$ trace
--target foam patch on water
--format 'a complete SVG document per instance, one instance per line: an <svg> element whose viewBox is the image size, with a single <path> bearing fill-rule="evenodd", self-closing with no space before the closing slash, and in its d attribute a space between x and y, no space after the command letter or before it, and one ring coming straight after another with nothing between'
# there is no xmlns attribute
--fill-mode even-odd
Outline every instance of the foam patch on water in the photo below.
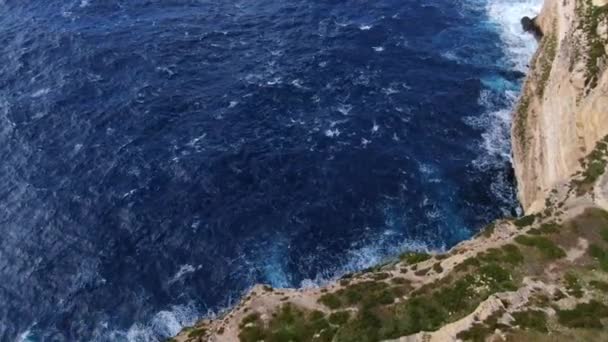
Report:
<svg viewBox="0 0 608 342"><path fill-rule="evenodd" d="M498 26L501 39L504 43L508 61L515 70L523 72L527 70L528 63L536 48L537 44L532 35L524 32L520 22L521 18L525 16L534 17L539 13L543 2L542 0L490 0L487 6L487 12L490 19L490 22Z"/></svg>
<svg viewBox="0 0 608 342"><path fill-rule="evenodd" d="M313 279L305 279L298 285L302 288L312 288L322 286L330 282L335 280L346 273L355 272L381 264L390 260L394 256L408 251L429 252L435 252L443 250L443 248L432 247L427 243L420 240L413 240L401 237L394 231L388 229L376 237L372 243L364 243L352 247L347 253L346 262L334 269L327 269L320 273Z"/></svg>
<svg viewBox="0 0 608 342"><path fill-rule="evenodd" d="M126 331L113 331L101 338L103 340L138 342L150 342L163 341L170 337L177 335L184 327L191 326L200 318L201 312L193 305L175 305L168 309L161 311L154 315L150 321L146 323L135 323ZM105 329L106 324L102 323L100 331Z"/></svg>
<svg viewBox="0 0 608 342"><path fill-rule="evenodd" d="M492 168L500 170L490 185L490 189L500 203L510 203L515 196L513 187L509 183L507 173L504 169L504 165L511 162L511 150L510 133L512 112L517 100L521 84L498 77L487 77L481 81L485 89L481 92L478 102L487 111L479 117L469 117L464 120L468 125L483 130L480 146L483 152L472 164L479 169L486 170ZM486 10L490 24L495 26L502 41L505 58L499 62L501 67L511 70L522 72L527 72L528 64L537 47L537 42L533 36L523 31L520 21L523 16L534 17L539 13L542 6L542 0L490 0L486 6Z"/></svg>

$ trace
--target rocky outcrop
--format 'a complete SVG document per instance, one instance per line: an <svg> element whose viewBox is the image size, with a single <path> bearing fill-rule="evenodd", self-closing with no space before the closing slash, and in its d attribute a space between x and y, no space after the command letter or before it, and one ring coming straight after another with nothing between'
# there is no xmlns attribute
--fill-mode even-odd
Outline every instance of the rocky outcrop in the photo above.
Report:
<svg viewBox="0 0 608 342"><path fill-rule="evenodd" d="M595 147L598 140L608 133L608 52L608 0L546 0L541 13L532 23L527 22L527 27L540 29L542 35L539 48L531 62L529 74L513 120L512 137L514 164L518 185L519 198L525 212L537 212L543 207L547 192L557 183L565 180L580 167L579 160Z"/></svg>

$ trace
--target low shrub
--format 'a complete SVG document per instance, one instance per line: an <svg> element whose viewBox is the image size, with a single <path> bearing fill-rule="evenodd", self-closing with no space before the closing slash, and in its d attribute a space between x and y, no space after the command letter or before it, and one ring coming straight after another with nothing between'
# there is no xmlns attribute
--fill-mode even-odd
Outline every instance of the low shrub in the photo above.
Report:
<svg viewBox="0 0 608 342"><path fill-rule="evenodd" d="M523 329L529 329L541 332L548 332L546 325L547 321L547 315L545 312L538 310L528 310L526 311L515 312L511 315L515 318L515 324Z"/></svg>
<svg viewBox="0 0 608 342"><path fill-rule="evenodd" d="M565 326L575 328L579 328L600 329L604 327L601 321L602 318L608 317L608 306L595 300L593 300L588 303L579 303L573 310L558 310L557 313L559 323Z"/></svg>
<svg viewBox="0 0 608 342"><path fill-rule="evenodd" d="M522 228L533 224L536 218L536 216L534 215L527 215L517 219L513 222L515 226L519 227L517 228Z"/></svg>
<svg viewBox="0 0 608 342"><path fill-rule="evenodd" d="M349 320L350 316L350 312L346 311L338 311L340 312L335 312L330 314L328 318L328 320L331 324L338 325L340 325L339 326L344 324Z"/></svg>
<svg viewBox="0 0 608 342"><path fill-rule="evenodd" d="M412 252L406 252L408 253L404 253L399 256L400 259L408 264L415 264L420 262L425 261L431 258L431 255L427 254L428 253Z"/></svg>
<svg viewBox="0 0 608 342"><path fill-rule="evenodd" d="M553 242L545 237L539 236L520 235L515 238L515 241L518 243L527 246L534 247L539 250L544 257L548 259L556 259L561 258L566 256L565 252Z"/></svg>

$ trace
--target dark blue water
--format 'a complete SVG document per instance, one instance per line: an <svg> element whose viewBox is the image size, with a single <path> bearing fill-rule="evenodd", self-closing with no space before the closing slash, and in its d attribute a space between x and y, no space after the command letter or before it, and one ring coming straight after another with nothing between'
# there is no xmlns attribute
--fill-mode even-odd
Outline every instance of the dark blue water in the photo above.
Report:
<svg viewBox="0 0 608 342"><path fill-rule="evenodd" d="M253 283L262 282L278 286L298 286L322 282L349 270L360 269L405 249L445 249L477 232L486 223L516 210L508 144L509 114L523 75L517 56L527 56L526 43L509 52L509 36L499 19L489 17L489 0L351 0L226 1L208 0L67 0L59 1L1 0L0 9L0 341L147 340L166 338L201 315L226 307ZM514 7L531 1L520 0L501 4Z"/></svg>

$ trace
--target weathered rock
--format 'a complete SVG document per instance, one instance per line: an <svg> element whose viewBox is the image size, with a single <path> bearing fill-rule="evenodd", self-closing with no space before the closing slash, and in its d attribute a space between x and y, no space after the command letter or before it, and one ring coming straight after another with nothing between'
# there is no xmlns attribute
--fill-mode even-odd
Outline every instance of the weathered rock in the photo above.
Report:
<svg viewBox="0 0 608 342"><path fill-rule="evenodd" d="M535 23L535 20L530 18L526 16L524 16L521 20L522 27L525 32L528 32L534 35L537 39L541 39L543 35L542 31L539 26Z"/></svg>

